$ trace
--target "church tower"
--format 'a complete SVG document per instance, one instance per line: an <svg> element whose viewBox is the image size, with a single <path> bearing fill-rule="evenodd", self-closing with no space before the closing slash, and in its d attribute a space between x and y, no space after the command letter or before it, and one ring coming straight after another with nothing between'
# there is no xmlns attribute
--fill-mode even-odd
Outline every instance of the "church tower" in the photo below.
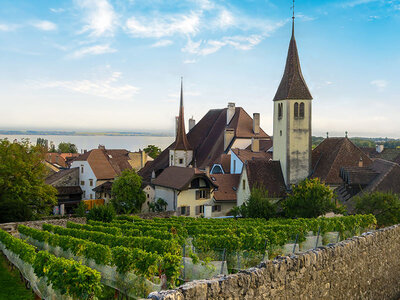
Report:
<svg viewBox="0 0 400 300"><path fill-rule="evenodd" d="M292 34L289 46L285 68L283 76L273 101L274 101L273 138L273 160L280 160L283 175L285 182L288 187L292 184L296 184L310 175L311 169L311 153L312 149L311 132L311 119L312 97L302 74L300 64L294 32L294 14L293 12L292 23Z"/></svg>
<svg viewBox="0 0 400 300"><path fill-rule="evenodd" d="M183 81L181 77L180 107L179 112L179 116L177 122L176 139L174 148L169 151L170 156L169 161L169 165L171 166L188 167L192 161L193 157L193 151L187 139L185 128L184 117L183 94Z"/></svg>

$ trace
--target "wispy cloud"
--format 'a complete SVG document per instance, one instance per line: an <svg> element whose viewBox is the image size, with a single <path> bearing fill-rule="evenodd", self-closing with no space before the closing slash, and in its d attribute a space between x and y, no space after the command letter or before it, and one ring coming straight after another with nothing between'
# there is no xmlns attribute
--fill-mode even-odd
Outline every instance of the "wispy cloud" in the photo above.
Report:
<svg viewBox="0 0 400 300"><path fill-rule="evenodd" d="M161 18L156 18L150 19L143 17L133 17L129 18L126 22L126 29L133 37L150 38L160 38L170 36L177 34L183 34L187 35L192 34L196 34L199 30L200 18L197 12L192 12L186 15L180 15L168 16Z"/></svg>
<svg viewBox="0 0 400 300"><path fill-rule="evenodd" d="M106 44L102 45L96 45L83 48L77 50L70 55L70 57L75 58L80 58L84 56L91 55L97 55L109 53L113 53L117 51L116 49L112 48L111 48L109 44Z"/></svg>
<svg viewBox="0 0 400 300"><path fill-rule="evenodd" d="M0 31L4 31L7 32L16 30L19 26L15 24L0 24Z"/></svg>
<svg viewBox="0 0 400 300"><path fill-rule="evenodd" d="M61 8L50 8L50 11L54 13L61 13L65 11L65 9Z"/></svg>
<svg viewBox="0 0 400 300"><path fill-rule="evenodd" d="M28 86L41 89L45 89L58 88L71 91L88 95L110 99L115 100L132 100L135 94L137 94L140 88L127 84L120 84L118 83L122 76L122 73L118 72L112 72L107 78L100 80L92 80L86 79L82 80L60 81L45 80L35 81L29 81Z"/></svg>
<svg viewBox="0 0 400 300"><path fill-rule="evenodd" d="M342 6L345 7L354 7L360 5L367 4L373 2L380 2L383 0L352 0L342 3Z"/></svg>
<svg viewBox="0 0 400 300"><path fill-rule="evenodd" d="M231 26L235 24L235 18L231 12L226 9L221 9L221 10L218 16L215 20L214 24L218 27L223 29Z"/></svg>
<svg viewBox="0 0 400 300"><path fill-rule="evenodd" d="M184 60L183 63L186 64L193 64L197 62L197 60L193 59L186 59L188 60Z"/></svg>
<svg viewBox="0 0 400 300"><path fill-rule="evenodd" d="M376 87L380 90L384 90L388 85L390 83L386 80L382 79L376 79L378 80L374 80L370 82L370 84Z"/></svg>
<svg viewBox="0 0 400 300"><path fill-rule="evenodd" d="M37 21L32 23L32 25L36 28L40 30L47 31L52 31L57 29L57 25L55 23L45 20L40 20L42 21Z"/></svg>
<svg viewBox="0 0 400 300"><path fill-rule="evenodd" d="M173 44L174 43L170 40L161 40L151 45L151 47L156 47L154 48L161 47L165 47Z"/></svg>
<svg viewBox="0 0 400 300"><path fill-rule="evenodd" d="M90 32L90 35L95 37L104 36L113 36L116 28L117 28L117 15L112 5L106 0L75 0L76 5L81 9L85 11L83 21L86 25L82 28L81 33Z"/></svg>

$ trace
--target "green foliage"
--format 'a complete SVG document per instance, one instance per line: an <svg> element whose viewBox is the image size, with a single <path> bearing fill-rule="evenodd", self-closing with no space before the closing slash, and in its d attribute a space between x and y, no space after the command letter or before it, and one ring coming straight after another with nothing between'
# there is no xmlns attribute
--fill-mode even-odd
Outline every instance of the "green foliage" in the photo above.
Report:
<svg viewBox="0 0 400 300"><path fill-rule="evenodd" d="M144 191L142 189L142 178L133 170L127 170L129 169L123 171L121 175L114 180L112 187L112 203L118 214L124 213L125 214L132 213L140 211L143 203L145 202L146 198Z"/></svg>
<svg viewBox="0 0 400 300"><path fill-rule="evenodd" d="M159 198L153 203L149 203L149 211L156 212L161 212L166 210L168 204L164 199L160 198Z"/></svg>
<svg viewBox="0 0 400 300"><path fill-rule="evenodd" d="M400 202L399 195L391 193L377 192L372 193L364 193L363 195L355 197L353 199L356 203L356 212L364 214L374 214L376 218L379 227L383 227L391 225L400 223Z"/></svg>
<svg viewBox="0 0 400 300"><path fill-rule="evenodd" d="M77 153L78 151L78 150L75 144L68 142L61 142L58 146L58 152L63 153Z"/></svg>
<svg viewBox="0 0 400 300"><path fill-rule="evenodd" d="M11 143L7 140L0 140L0 222L23 221L39 217L43 215L48 215L51 211L53 206L57 204L57 197L56 199L57 190L44 182L47 172L43 163L45 152L41 146L31 146L27 140L20 143Z"/></svg>
<svg viewBox="0 0 400 300"><path fill-rule="evenodd" d="M158 147L154 145L148 145L143 151L149 155L150 157L154 159L157 158L160 153L161 153L161 149Z"/></svg>
<svg viewBox="0 0 400 300"><path fill-rule="evenodd" d="M239 212L243 217L248 218L263 218L268 219L276 216L277 207L271 200L268 195L268 191L261 187L254 187L251 191L250 197L248 199L243 205L239 207Z"/></svg>
<svg viewBox="0 0 400 300"><path fill-rule="evenodd" d="M86 217L86 214L87 208L84 202L82 200L78 205L76 209L75 210L75 214L79 217Z"/></svg>
<svg viewBox="0 0 400 300"><path fill-rule="evenodd" d="M108 204L104 205L97 205L92 208L87 215L87 220L101 221L104 222L111 222L115 217L116 213L114 208L112 204Z"/></svg>
<svg viewBox="0 0 400 300"><path fill-rule="evenodd" d="M4 231L0 229L0 242L10 251L19 256L20 259L32 266L35 272L38 277L46 277L48 285L52 285L52 288L58 291L62 294L66 294L74 298L81 299L94 299L100 294L102 289L100 273L85 266L77 262L63 258L59 258L47 252L41 251L36 253L35 248L20 239L13 237ZM27 229L37 230L24 226L23 225L22 230Z"/></svg>
<svg viewBox="0 0 400 300"><path fill-rule="evenodd" d="M335 203L336 197L332 190L327 186L320 182L318 178L313 179L305 179L296 186L292 186L292 191L289 195L283 202L284 211L287 216L291 217L314 218L333 211L338 212L344 212L338 208Z"/></svg>

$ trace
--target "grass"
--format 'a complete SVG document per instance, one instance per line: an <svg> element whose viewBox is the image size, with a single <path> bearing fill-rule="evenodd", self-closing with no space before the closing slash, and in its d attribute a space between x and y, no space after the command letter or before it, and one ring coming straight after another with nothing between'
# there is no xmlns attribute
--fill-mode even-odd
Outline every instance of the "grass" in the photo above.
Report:
<svg viewBox="0 0 400 300"><path fill-rule="evenodd" d="M15 267L15 269L11 271L7 264L6 259L0 251L0 300L12 299L15 300L30 300L35 298L31 290L26 289L24 285L20 279L19 271Z"/></svg>

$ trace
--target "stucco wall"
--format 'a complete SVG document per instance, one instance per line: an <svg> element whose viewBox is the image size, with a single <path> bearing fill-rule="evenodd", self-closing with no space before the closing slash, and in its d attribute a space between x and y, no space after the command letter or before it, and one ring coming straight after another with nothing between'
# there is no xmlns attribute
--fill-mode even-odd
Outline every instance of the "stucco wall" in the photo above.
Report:
<svg viewBox="0 0 400 300"><path fill-rule="evenodd" d="M232 150L231 153L231 165L230 163L231 168L230 173L233 174L239 174L241 173L243 168L243 164L242 162Z"/></svg>
<svg viewBox="0 0 400 300"><path fill-rule="evenodd" d="M86 194L81 196L83 200L91 199L89 194L92 194L92 199L95 199L95 193L93 190L97 185L97 179L90 165L87 161L75 161L71 163L71 168L78 167L79 169L79 184L81 188L85 193ZM90 186L90 179L94 180L93 181L93 186ZM81 166L83 166L83 174L81 171ZM80 185L82 181L84 181L84 185Z"/></svg>
<svg viewBox="0 0 400 300"><path fill-rule="evenodd" d="M212 202L213 193L210 193L210 197L206 199L196 199L196 191L200 190L198 189L189 189L187 190L181 191L178 196L178 202L177 200L178 206L177 204L178 208L184 206L190 206L190 217L198 217L201 215L196 215L195 207L200 205L211 204Z"/></svg>
<svg viewBox="0 0 400 300"><path fill-rule="evenodd" d="M244 168L239 181L239 185L237 191L237 206L241 206L245 202L247 201L251 193L248 180L246 168L245 170ZM243 189L243 184L245 185Z"/></svg>
<svg viewBox="0 0 400 300"><path fill-rule="evenodd" d="M168 211L173 211L176 209L175 204L175 200L176 196L175 195L176 192L172 189L167 188L159 186L155 186L155 199L161 198L164 200L168 203L167 210Z"/></svg>
<svg viewBox="0 0 400 300"><path fill-rule="evenodd" d="M162 300L211 299L339 299L400 299L400 261L399 257L400 241L400 226L396 225L338 243L308 251L305 253L288 257L280 257L272 261L263 262L257 267L246 270L233 275L222 276L209 280L199 280L185 284L174 290L150 294L149 298Z"/></svg>

